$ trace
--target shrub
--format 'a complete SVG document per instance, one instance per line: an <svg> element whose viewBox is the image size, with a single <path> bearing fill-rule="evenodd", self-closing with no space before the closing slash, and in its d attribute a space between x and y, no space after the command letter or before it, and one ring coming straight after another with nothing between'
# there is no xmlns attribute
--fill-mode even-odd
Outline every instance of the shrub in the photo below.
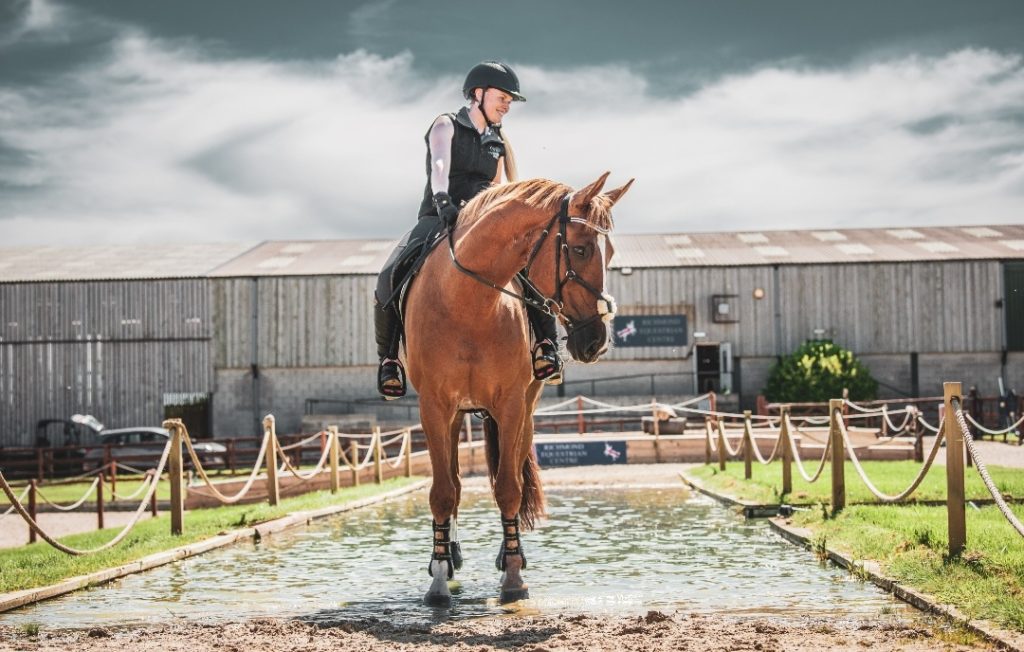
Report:
<svg viewBox="0 0 1024 652"><path fill-rule="evenodd" d="M870 400L876 397L878 385L862 362L851 352L827 340L806 341L796 351L772 367L765 391L766 398L775 402L819 402L842 397L842 389L849 389L849 400Z"/></svg>

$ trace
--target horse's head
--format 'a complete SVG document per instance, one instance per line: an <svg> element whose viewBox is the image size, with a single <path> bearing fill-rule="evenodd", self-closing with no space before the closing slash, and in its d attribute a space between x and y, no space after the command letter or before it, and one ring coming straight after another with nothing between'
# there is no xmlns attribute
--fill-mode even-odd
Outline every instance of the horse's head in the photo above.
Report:
<svg viewBox="0 0 1024 652"><path fill-rule="evenodd" d="M568 332L568 351L575 360L587 363L596 361L608 349L609 327L615 312L615 301L606 291L606 270L613 254L613 247L609 236L612 228L611 208L631 186L633 179L619 188L603 193L601 191L609 174L607 172L594 182L570 195L567 206L567 220L557 220L553 226L556 246L546 248L543 267L554 271L531 276L544 293L562 304L559 317ZM558 279L553 284L548 279Z"/></svg>

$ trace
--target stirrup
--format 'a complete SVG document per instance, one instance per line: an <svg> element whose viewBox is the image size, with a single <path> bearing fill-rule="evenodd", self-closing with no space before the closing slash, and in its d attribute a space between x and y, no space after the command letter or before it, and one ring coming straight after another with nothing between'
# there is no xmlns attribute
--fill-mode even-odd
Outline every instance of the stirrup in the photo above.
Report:
<svg viewBox="0 0 1024 652"><path fill-rule="evenodd" d="M433 576L432 563L435 561L447 561L447 579L451 580L454 576L454 565L452 555L452 543L450 539L451 522L450 518L443 523L439 524L432 520L432 527L434 535L432 542L432 552L431 561L427 566L428 575ZM444 552L440 553L436 550L438 546L444 546ZM440 537L436 536L440 532Z"/></svg>
<svg viewBox="0 0 1024 652"><path fill-rule="evenodd" d="M495 562L497 570L503 572L506 570L506 557L511 556L519 556L522 561L522 569L527 569L527 560L525 555L522 550L522 546L519 529L519 517L518 514L511 519L501 518L503 537L501 547ZM516 545L513 549L508 546L513 543Z"/></svg>
<svg viewBox="0 0 1024 652"><path fill-rule="evenodd" d="M532 354L533 374L535 379L552 385L561 383L562 379L561 373L562 365L556 345L549 339L543 339L534 346ZM537 363L543 363L539 367Z"/></svg>
<svg viewBox="0 0 1024 652"><path fill-rule="evenodd" d="M400 398L406 395L406 380L404 368L398 360L390 358L386 358L381 361L378 372L377 387L379 393L387 400L392 400Z"/></svg>

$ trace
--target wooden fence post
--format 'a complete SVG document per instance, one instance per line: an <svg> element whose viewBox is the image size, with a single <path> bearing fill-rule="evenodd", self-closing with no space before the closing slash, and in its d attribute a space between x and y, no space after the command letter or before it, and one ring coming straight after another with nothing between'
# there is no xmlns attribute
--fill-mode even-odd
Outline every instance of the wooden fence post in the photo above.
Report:
<svg viewBox="0 0 1024 652"><path fill-rule="evenodd" d="M888 432L888 415L887 404L883 403L881 410L882 412L880 428L880 437L887 437L889 433Z"/></svg>
<svg viewBox="0 0 1024 652"><path fill-rule="evenodd" d="M659 412L657 403L655 399L652 399L652 410L654 443L656 463L661 463L660 440L660 433Z"/></svg>
<svg viewBox="0 0 1024 652"><path fill-rule="evenodd" d="M356 439L352 439L350 442L349 452L350 450L350 458L352 462L352 467L351 471L352 475L352 486L359 486L360 482L360 471L359 467L360 461L358 443Z"/></svg>
<svg viewBox="0 0 1024 652"><path fill-rule="evenodd" d="M831 443L832 498L832 515L836 514L845 507L845 480L844 476L845 450L839 420L843 418L842 411L845 404L843 399L829 399L829 435Z"/></svg>
<svg viewBox="0 0 1024 652"><path fill-rule="evenodd" d="M962 432L956 420L952 403L954 399L961 400L962 385L958 382L945 382L944 387L944 408L945 418L944 431L946 443L947 495L947 511L949 550L950 556L957 556L962 552L966 544L964 473L964 441Z"/></svg>
<svg viewBox="0 0 1024 652"><path fill-rule="evenodd" d="M171 446L168 463L171 499L171 535L181 535L183 530L184 493L182 484L183 480L182 467L182 441L181 430L184 426L179 418L166 421L164 427L171 432Z"/></svg>
<svg viewBox="0 0 1024 652"><path fill-rule="evenodd" d="M153 517L158 517L158 502L157 491L156 489L152 489L150 504L151 513ZM154 470L147 470L147 476L151 477L153 485L157 485L159 481L159 477L155 476Z"/></svg>
<svg viewBox="0 0 1024 652"><path fill-rule="evenodd" d="M31 479L30 482L28 511L32 520L38 522L37 515L37 479ZM29 543L35 543L37 540L36 530L29 526Z"/></svg>
<svg viewBox="0 0 1024 652"><path fill-rule="evenodd" d="M705 464L710 466L712 458L712 449L711 445L712 429L712 420L710 416L705 416Z"/></svg>
<svg viewBox="0 0 1024 652"><path fill-rule="evenodd" d="M726 442L724 428L724 420L719 419L717 422L718 428L718 452L719 468L722 472L726 470Z"/></svg>
<svg viewBox="0 0 1024 652"><path fill-rule="evenodd" d="M792 453L791 434L789 431L789 418L790 405L783 405L780 411L782 422L780 426L780 436L783 440L779 443L782 448L782 494L785 495L792 493Z"/></svg>
<svg viewBox="0 0 1024 652"><path fill-rule="evenodd" d="M329 427L330 437L329 445L330 447L329 457L330 467L330 489L332 494L337 493L340 487L339 466L339 458L340 452L338 436L338 427L333 425Z"/></svg>
<svg viewBox="0 0 1024 652"><path fill-rule="evenodd" d="M376 426L375 429L373 444L373 451L375 478L375 483L380 485L383 481L383 472L382 461L383 451L381 443L381 431L380 426Z"/></svg>
<svg viewBox="0 0 1024 652"><path fill-rule="evenodd" d="M100 530L104 529L104 476L102 473L98 475L97 482L96 504L97 508L97 529Z"/></svg>
<svg viewBox="0 0 1024 652"><path fill-rule="evenodd" d="M404 434L405 453L404 457L405 469L405 477L410 478L412 477L412 437L411 428L406 428ZM471 431L466 434L471 437Z"/></svg>
<svg viewBox="0 0 1024 652"><path fill-rule="evenodd" d="M582 396L577 395L577 408L578 412L577 419L578 430L578 434L583 435L585 432L585 419L583 413L583 400Z"/></svg>
<svg viewBox="0 0 1024 652"><path fill-rule="evenodd" d="M280 497L280 492L277 463L279 445L276 434L276 422L273 415L267 415L264 419L264 436L267 440L266 453L267 487L268 499L269 505L274 506L278 505Z"/></svg>
<svg viewBox="0 0 1024 652"><path fill-rule="evenodd" d="M743 410L744 417L743 432L744 478L750 480L752 477L752 467L753 453L752 446L755 445L751 428L751 416L752 412L749 410Z"/></svg>

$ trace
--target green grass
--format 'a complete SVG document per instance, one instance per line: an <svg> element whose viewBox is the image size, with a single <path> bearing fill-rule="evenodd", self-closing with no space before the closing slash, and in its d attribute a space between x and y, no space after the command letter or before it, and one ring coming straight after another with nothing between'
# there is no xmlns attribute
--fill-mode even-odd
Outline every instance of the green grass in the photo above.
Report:
<svg viewBox="0 0 1024 652"><path fill-rule="evenodd" d="M814 531L816 549L827 547L840 550L857 559L871 559L880 562L885 575L934 596L941 602L955 605L970 617L992 620L1008 628L1024 633L1024 540L1010 525L995 506L967 510L967 546L962 555L952 559L947 556L948 539L946 508L920 505L855 505L848 507L834 518L825 519L818 509L797 512L792 522ZM1024 519L1024 506L1016 505L1012 507L1017 517Z"/></svg>
<svg viewBox="0 0 1024 652"><path fill-rule="evenodd" d="M76 557L65 554L42 542L17 548L0 550L0 593L48 585L67 578L121 565L148 555L205 539L224 531L248 526L280 517L292 512L310 510L356 500L402 487L419 480L419 478L393 478L380 485L369 484L343 489L336 496L325 490L283 499L276 508L263 503L192 510L185 513L183 536L170 535L169 514L163 513L157 518L140 522L125 539L111 549L94 554ZM110 528L102 530L59 538L62 543L79 549L92 548L111 540L121 528Z"/></svg>
<svg viewBox="0 0 1024 652"><path fill-rule="evenodd" d="M744 467L742 462L729 462L725 472L719 471L717 464L701 466L688 470L686 474L699 480L708 488L744 500L762 504L777 504L781 502L802 505L831 502L831 470L828 462L821 476L814 484L807 483L796 468L792 469L793 492L782 496L781 461L763 465L755 461L752 467L752 480L744 480ZM880 491L889 494L896 494L908 487L922 465L912 461L864 461L862 465L867 476ZM990 475L1003 495L1024 500L1024 469L989 466ZM945 466L933 465L921 484L908 501L946 500ZM847 503L874 502L874 497L860 479L851 463L847 462L844 467ZM978 473L972 468L967 468L965 475L965 493L969 500L991 498ZM805 463L806 472L813 474L816 464Z"/></svg>
<svg viewBox="0 0 1024 652"><path fill-rule="evenodd" d="M91 478L88 482L54 485L39 485L39 492L49 500L61 504L70 504L78 501L85 493L92 483ZM122 496L128 496L135 492L142 482L137 476L132 476L117 480L117 495ZM159 482L157 490L158 500L170 500L170 488L168 482ZM111 483L106 482L104 488L104 500L108 503L111 499ZM24 482L12 487L16 496L20 496L24 489ZM9 506L10 502L5 494L0 491L0 506ZM86 504L95 504L96 496L95 491L89 498ZM139 495L127 502L138 502L143 497ZM44 503L41 498L37 502L41 507ZM27 505L27 497L22 501Z"/></svg>

